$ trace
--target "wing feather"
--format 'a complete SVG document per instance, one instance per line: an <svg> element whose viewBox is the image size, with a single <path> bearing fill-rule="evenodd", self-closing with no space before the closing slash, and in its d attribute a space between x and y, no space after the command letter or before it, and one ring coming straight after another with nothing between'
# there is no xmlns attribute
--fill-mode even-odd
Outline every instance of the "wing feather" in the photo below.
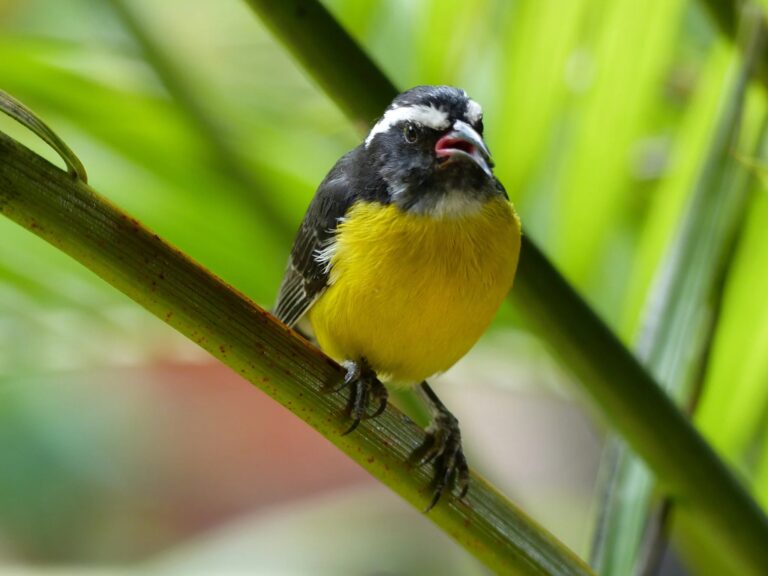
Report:
<svg viewBox="0 0 768 576"><path fill-rule="evenodd" d="M312 305L320 296L327 286L330 269L329 261L322 256L333 243L337 224L357 197L355 187L350 180L350 172L356 150L341 158L320 185L307 211L297 234L280 288L274 312L278 319L292 327L296 326Z"/></svg>

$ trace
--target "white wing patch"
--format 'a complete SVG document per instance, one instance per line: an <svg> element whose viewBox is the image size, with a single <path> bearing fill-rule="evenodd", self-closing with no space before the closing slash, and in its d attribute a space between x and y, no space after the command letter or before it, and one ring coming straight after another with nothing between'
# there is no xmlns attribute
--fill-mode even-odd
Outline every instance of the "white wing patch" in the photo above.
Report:
<svg viewBox="0 0 768 576"><path fill-rule="evenodd" d="M445 111L430 105L414 105L408 106L392 108L386 111L384 115L374 127L372 128L365 141L365 146L368 147L370 143L377 134L386 132L394 125L403 121L410 121L437 130L442 130L448 127L450 123L448 115Z"/></svg>
<svg viewBox="0 0 768 576"><path fill-rule="evenodd" d="M469 99L467 103L466 118L469 122L469 123L474 125L476 123L482 118L483 111L481 106L476 101Z"/></svg>
<svg viewBox="0 0 768 576"><path fill-rule="evenodd" d="M338 243L335 237L331 236L326 243L322 247L315 250L313 255L314 261L323 267L323 272L327 275L329 275L331 269L332 261L338 249Z"/></svg>

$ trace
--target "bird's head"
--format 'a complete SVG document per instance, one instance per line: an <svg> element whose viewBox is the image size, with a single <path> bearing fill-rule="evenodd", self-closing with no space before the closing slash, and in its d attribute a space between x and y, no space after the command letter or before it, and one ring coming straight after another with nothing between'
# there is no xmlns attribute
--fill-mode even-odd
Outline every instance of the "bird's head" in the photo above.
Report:
<svg viewBox="0 0 768 576"><path fill-rule="evenodd" d="M493 175L493 162L483 139L482 108L462 90L447 86L417 86L397 96L368 134L363 145L369 164L378 176L386 182L390 201L408 212L437 216L458 216L479 208L487 200L495 195L504 195L503 189Z"/></svg>

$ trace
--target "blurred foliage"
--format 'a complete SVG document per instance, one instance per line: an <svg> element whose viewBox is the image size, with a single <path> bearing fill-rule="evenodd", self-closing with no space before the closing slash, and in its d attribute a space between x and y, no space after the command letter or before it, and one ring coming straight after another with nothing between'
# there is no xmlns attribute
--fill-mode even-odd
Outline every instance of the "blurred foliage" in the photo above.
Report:
<svg viewBox="0 0 768 576"><path fill-rule="evenodd" d="M735 238L740 234L749 200L751 173L735 158L734 150L761 150L764 134L760 119L765 117L764 99L757 88L749 89L750 74L762 55L763 36L752 20L745 20L750 26L744 26L739 39L744 55L741 62L733 62L720 95L717 114L717 126L708 142L704 161L700 162L691 192L686 196L681 218L645 301L642 323L635 340L635 352L646 367L685 411L690 410L700 389L703 361L711 346L711 336L720 306L723 280L730 270ZM604 467L613 471L613 476L606 479L606 499L608 504L601 514L599 537L592 552L594 566L600 573L622 575L630 573L638 562L651 561L654 555L643 542L643 533L658 532L653 503L654 478L644 464L629 454L625 446L618 442L606 448ZM649 560L640 559L644 553Z"/></svg>
<svg viewBox="0 0 768 576"><path fill-rule="evenodd" d="M499 174L523 216L524 225L627 343L637 335L652 281L677 231L712 137L727 72L737 53L718 33L696 2L688 0L516 0L422 0L328 0L327 5L399 86L441 82L462 86L485 107L487 137ZM93 187L264 306L272 303L293 233L316 186L336 159L360 140L355 130L280 48L242 2L128 1L132 25L113 3L94 0L0 0L0 87L29 105L76 151L88 170ZM131 365L194 354L125 298L25 231L2 218L0 234L0 448L6 455L0 474L0 539L26 543L30 558L80 559L93 557L35 527L40 510L9 505L28 502L35 480L53 474L62 481L50 499L60 505L87 500L88 485L49 462L62 453L39 444L40 428L55 415L78 422L77 410L60 413L54 405L33 414L22 408L33 382L45 378L65 384L68 371ZM768 505L768 355L768 308L761 300L768 286L766 243L768 207L764 186L755 178L746 219L725 286L696 421L711 441L743 473L764 505ZM0 117L0 128L60 165L60 161L21 128ZM752 134L761 125L764 94L759 91L746 114L745 129ZM751 172L765 162L750 149L733 151ZM87 447L93 439L73 428L68 441ZM505 310L497 327L517 326L513 311Z"/></svg>

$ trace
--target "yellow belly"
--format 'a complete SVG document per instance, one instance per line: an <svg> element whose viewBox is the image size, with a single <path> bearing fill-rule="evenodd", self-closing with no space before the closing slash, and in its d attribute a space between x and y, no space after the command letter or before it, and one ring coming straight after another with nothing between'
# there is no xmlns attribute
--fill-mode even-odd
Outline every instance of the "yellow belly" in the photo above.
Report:
<svg viewBox="0 0 768 576"><path fill-rule="evenodd" d="M512 284L520 250L520 226L511 204L502 198L488 201L477 213L453 219L403 213L395 206L359 202L352 207L337 231L335 251L331 259L330 286L309 311L309 318L321 348L337 361L366 359L380 377L403 382L417 382L449 368L471 348L488 326Z"/></svg>

